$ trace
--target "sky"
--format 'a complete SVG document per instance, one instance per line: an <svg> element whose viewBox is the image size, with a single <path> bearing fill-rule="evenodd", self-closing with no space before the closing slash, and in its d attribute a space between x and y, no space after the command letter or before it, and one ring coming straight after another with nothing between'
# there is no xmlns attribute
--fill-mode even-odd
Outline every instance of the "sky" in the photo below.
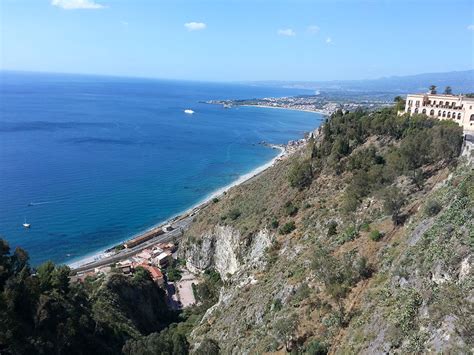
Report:
<svg viewBox="0 0 474 355"><path fill-rule="evenodd" d="M0 0L0 69L147 77L173 79L215 81L238 81L271 80L306 81L356 79L367 79L389 76L474 69L474 0L224 0Z"/></svg>

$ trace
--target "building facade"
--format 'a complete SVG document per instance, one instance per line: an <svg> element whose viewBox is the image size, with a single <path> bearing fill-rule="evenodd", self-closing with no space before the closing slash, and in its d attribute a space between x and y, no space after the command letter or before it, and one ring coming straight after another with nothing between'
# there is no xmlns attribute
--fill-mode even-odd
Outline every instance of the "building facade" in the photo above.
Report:
<svg viewBox="0 0 474 355"><path fill-rule="evenodd" d="M405 108L405 113L414 114L424 114L429 117L454 121L463 126L464 130L474 131L474 98L468 98L464 96L429 94L412 94L407 96Z"/></svg>

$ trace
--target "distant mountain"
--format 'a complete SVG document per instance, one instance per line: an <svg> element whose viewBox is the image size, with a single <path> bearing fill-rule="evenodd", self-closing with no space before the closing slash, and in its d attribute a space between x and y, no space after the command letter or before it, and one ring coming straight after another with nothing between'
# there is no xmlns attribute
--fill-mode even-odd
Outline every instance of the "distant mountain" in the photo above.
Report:
<svg viewBox="0 0 474 355"><path fill-rule="evenodd" d="M324 81L307 82L277 81L267 81L253 82L253 84L268 86L302 88L314 90L323 90L327 91L331 90L344 91L373 92L387 92L400 93L427 92L429 85L436 85L441 93L447 85L452 87L454 93L463 93L474 92L474 70L467 70L465 71L457 71L441 73L429 73L406 76L399 76L385 77L377 79L363 80L346 80Z"/></svg>

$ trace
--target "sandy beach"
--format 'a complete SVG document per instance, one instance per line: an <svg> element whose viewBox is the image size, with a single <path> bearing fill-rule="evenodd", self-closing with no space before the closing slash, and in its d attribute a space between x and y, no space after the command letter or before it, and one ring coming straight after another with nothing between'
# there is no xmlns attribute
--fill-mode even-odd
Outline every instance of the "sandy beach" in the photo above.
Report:
<svg viewBox="0 0 474 355"><path fill-rule="evenodd" d="M277 160L286 155L287 151L283 146L275 145L271 145L271 148L280 150L279 154L266 163L243 175L230 184L219 189L211 193L202 200L184 211L175 215L164 221L162 221L144 231L138 233L130 237L129 239L135 238L152 230L168 224L170 224L178 220L194 214L199 211L199 209L203 207L213 199L220 196L232 188L243 183L260 174L267 169L275 164ZM106 251L124 242L125 241L108 246L105 250L92 253L67 263L68 266L73 269L92 263L103 260L110 257L115 256L115 252Z"/></svg>

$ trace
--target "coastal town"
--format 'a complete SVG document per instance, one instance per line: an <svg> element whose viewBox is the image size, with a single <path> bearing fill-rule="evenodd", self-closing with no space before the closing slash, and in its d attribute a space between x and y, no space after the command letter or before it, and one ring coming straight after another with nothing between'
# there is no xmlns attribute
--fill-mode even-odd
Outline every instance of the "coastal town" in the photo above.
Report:
<svg viewBox="0 0 474 355"><path fill-rule="evenodd" d="M351 112L358 109L375 110L383 107L387 107L393 104L393 96L383 94L356 98L351 95L346 95L331 93L322 93L318 92L314 95L306 95L287 97L271 97L259 99L225 100L210 100L205 103L221 105L225 108L244 106L250 106L296 110L303 111L314 112L329 116L338 110L342 110L347 112Z"/></svg>

